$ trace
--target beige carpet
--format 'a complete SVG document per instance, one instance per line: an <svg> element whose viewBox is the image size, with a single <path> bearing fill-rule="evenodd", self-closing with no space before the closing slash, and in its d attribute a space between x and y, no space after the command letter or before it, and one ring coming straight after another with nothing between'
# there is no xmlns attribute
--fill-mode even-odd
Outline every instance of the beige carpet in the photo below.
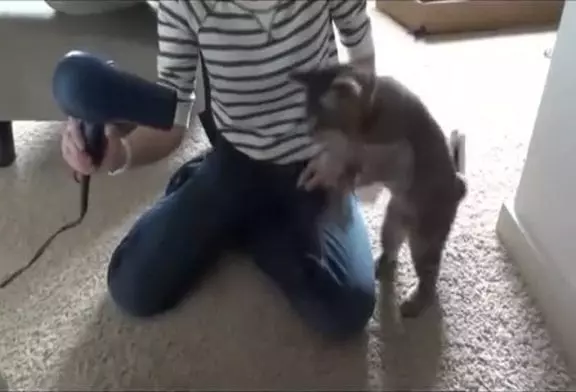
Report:
<svg viewBox="0 0 576 392"><path fill-rule="evenodd" d="M58 239L38 264L0 294L0 371L14 389L27 390L179 389L220 390L370 389L567 390L575 386L514 266L507 258L494 234L497 212L503 200L511 194L517 181L548 66L542 52L553 43L554 34L547 34L436 44L415 44L383 18L375 17L380 72L393 72L423 94L448 130L456 125L469 135L468 170L471 193L461 210L444 263L440 283L441 308L405 325L394 324L386 306L375 314L364 338L341 346L319 341L292 313L271 284L246 260L230 257L230 262L177 312L142 323L120 315L107 300L104 280L108 256L137 215L158 196L169 174L199 146L191 139L171 160L129 176L113 178L103 176L94 182L92 209L84 225ZM23 264L50 232L77 212L78 190L59 157L59 124L17 123L16 129L19 156L15 167L0 171L0 246L1 252L0 277ZM375 205L364 208L377 251L376 234L385 197ZM413 274L405 263L402 270L400 290L413 283Z"/></svg>

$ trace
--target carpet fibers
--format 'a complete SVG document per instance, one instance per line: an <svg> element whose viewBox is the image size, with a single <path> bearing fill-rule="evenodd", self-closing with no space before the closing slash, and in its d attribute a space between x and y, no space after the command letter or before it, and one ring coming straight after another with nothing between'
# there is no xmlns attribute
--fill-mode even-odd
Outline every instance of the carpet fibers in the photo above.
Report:
<svg viewBox="0 0 576 392"><path fill-rule="evenodd" d="M118 390L122 389L273 390L447 389L474 390L569 390L576 384L515 267L498 243L494 232L497 214L503 200L514 192L549 64L543 53L554 41L554 34L548 33L427 44L415 43L382 17L374 15L379 71L399 76L424 97L447 130L456 127L467 133L469 194L460 211L445 257L439 285L440 305L417 320L402 323L395 320L388 296L383 296L364 337L338 346L321 340L300 322L271 283L246 259L231 255L205 285L177 310L147 322L130 319L116 310L107 297L105 279L107 258L139 213L157 199L170 173L206 143L197 131L171 158L155 166L120 177L99 176L94 180L91 210L82 226L61 236L34 267L0 293L0 372L14 390ZM78 205L78 189L61 160L59 149L59 123L19 122L15 128L19 156L15 166L0 171L0 221L1 277L25 263L46 236L64 221L74 218ZM386 198L384 194L376 203L363 208L378 254L377 232ZM401 297L414 282L414 274L404 252L397 295Z"/></svg>

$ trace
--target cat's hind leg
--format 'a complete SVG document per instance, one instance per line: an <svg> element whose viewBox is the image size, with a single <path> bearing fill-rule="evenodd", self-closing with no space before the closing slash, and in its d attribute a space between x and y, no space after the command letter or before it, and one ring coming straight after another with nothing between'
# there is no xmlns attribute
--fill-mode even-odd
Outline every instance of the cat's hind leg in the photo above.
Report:
<svg viewBox="0 0 576 392"><path fill-rule="evenodd" d="M436 288L443 250L444 246L443 242L437 239L417 237L417 235L410 235L409 242L410 251L416 273L418 280L417 286L410 292L408 298L401 303L400 310L403 317L411 318L419 316L436 298Z"/></svg>
<svg viewBox="0 0 576 392"><path fill-rule="evenodd" d="M411 226L407 236L412 260L418 279L417 285L402 304L400 310L403 317L416 317L437 299L436 289L443 253L455 216L457 206L436 206L426 214L421 215L414 226Z"/></svg>

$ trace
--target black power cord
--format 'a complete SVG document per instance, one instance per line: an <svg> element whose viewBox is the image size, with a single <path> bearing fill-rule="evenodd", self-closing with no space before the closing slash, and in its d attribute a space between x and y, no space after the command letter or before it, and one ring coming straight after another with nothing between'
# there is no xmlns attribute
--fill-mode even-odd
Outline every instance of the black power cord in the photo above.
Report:
<svg viewBox="0 0 576 392"><path fill-rule="evenodd" d="M0 282L0 289L5 288L23 273L33 266L44 253L50 245L60 234L81 224L88 210L89 197L90 183L91 177L87 175L83 175L79 181L81 190L80 205L80 213L77 219L64 225L51 235L38 249L34 255L26 265L13 272Z"/></svg>

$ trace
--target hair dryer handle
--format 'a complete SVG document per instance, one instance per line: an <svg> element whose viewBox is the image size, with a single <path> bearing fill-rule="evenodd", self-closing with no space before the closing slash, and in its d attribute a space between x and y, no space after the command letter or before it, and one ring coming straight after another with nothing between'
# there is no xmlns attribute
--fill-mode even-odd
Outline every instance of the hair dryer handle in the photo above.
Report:
<svg viewBox="0 0 576 392"><path fill-rule="evenodd" d="M96 167L100 166L104 158L107 147L107 138L105 132L105 124L95 124L81 121L79 126L81 134L85 144L85 152L91 157L93 165Z"/></svg>

